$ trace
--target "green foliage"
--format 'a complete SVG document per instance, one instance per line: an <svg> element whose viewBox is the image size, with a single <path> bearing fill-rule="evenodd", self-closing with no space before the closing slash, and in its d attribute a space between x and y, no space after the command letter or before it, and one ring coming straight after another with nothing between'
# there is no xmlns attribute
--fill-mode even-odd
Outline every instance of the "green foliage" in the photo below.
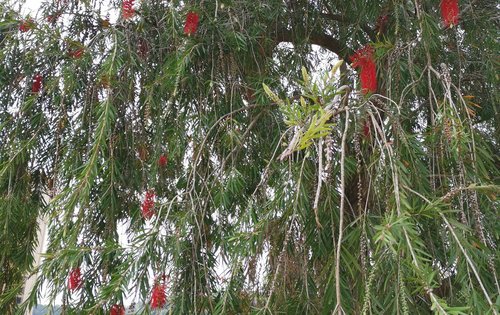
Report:
<svg viewBox="0 0 500 315"><path fill-rule="evenodd" d="M23 17L13 1L0 2L0 245L0 314L14 314L46 301L70 314L109 314L110 305L135 303L134 313L154 313L150 305L153 284L163 281L167 287L167 305L161 312L172 314L480 314L498 314L500 290L497 273L499 265L499 146L497 5L494 1L460 2L460 24L447 30L441 24L437 1L343 1L334 5L326 1L135 1L135 16L125 21L120 15L120 1L57 1L43 3L28 32L18 30ZM375 49L378 92L363 96L348 57L368 43ZM49 241L40 266L33 266L38 224L43 217L48 222ZM199 30L189 36L182 33L187 12L200 14ZM68 289L68 274L76 266L82 270L83 287L73 291ZM16 300L29 274L37 276L34 290L20 305ZM143 203L147 192L155 192L153 216L145 219ZM32 92L32 79L38 73L44 78L41 92ZM119 15L116 20L106 12L108 5ZM160 155L169 158L165 166L159 163ZM83 48L81 57L71 52ZM386 24L376 21L386 16Z"/></svg>

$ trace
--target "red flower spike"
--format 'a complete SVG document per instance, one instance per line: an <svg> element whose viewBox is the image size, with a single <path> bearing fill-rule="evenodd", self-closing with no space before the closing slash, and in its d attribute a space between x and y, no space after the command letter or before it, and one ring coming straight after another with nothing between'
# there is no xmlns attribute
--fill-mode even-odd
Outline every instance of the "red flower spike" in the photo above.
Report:
<svg viewBox="0 0 500 315"><path fill-rule="evenodd" d="M34 25L34 23L32 19L28 19L30 20L23 20L19 26L19 31L23 32L29 32L27 31L31 30Z"/></svg>
<svg viewBox="0 0 500 315"><path fill-rule="evenodd" d="M385 15L380 15L377 19L376 23L375 28L378 34L384 33L389 19L387 14L383 14Z"/></svg>
<svg viewBox="0 0 500 315"><path fill-rule="evenodd" d="M377 89L376 66L374 59L374 49L370 45L366 45L366 46L356 51L354 55L349 58L352 62L352 67L356 68L360 67L360 77L362 92L364 94L375 93Z"/></svg>
<svg viewBox="0 0 500 315"><path fill-rule="evenodd" d="M61 14L61 12L55 12L54 14L50 15L48 15L46 19L48 23L52 23L51 24L55 23L60 16Z"/></svg>
<svg viewBox="0 0 500 315"><path fill-rule="evenodd" d="M70 49L68 53L69 56L74 59L78 59L82 57L85 51L83 47L78 47L76 48Z"/></svg>
<svg viewBox="0 0 500 315"><path fill-rule="evenodd" d="M141 206L141 211L143 218L148 219L149 219L155 214L154 207L154 201L155 195L154 191L149 191L147 192L146 193L145 198Z"/></svg>
<svg viewBox="0 0 500 315"><path fill-rule="evenodd" d="M449 27L455 25L457 25L459 21L459 9L458 0L441 0L440 6L442 19L445 26L445 27Z"/></svg>
<svg viewBox="0 0 500 315"><path fill-rule="evenodd" d="M196 32L198 25L199 21L199 17L197 13L193 12L189 12L186 17L186 20L184 30L184 34L189 36Z"/></svg>
<svg viewBox="0 0 500 315"><path fill-rule="evenodd" d="M151 308L155 309L164 307L166 303L166 285L164 284L157 284L153 287L152 292L151 303Z"/></svg>
<svg viewBox="0 0 500 315"><path fill-rule="evenodd" d="M124 306L116 304L112 306L110 310L110 315L125 315L125 310Z"/></svg>
<svg viewBox="0 0 500 315"><path fill-rule="evenodd" d="M163 168L167 165L168 161L168 160L167 156L163 155L161 155L158 160L158 162L159 166Z"/></svg>
<svg viewBox="0 0 500 315"><path fill-rule="evenodd" d="M69 289L72 291L79 289L82 285L81 272L79 267L78 267L71 270L69 275L68 284Z"/></svg>
<svg viewBox="0 0 500 315"><path fill-rule="evenodd" d="M34 76L32 83L32 93L39 93L41 89L42 85L42 81L43 79L41 75L39 74L38 74Z"/></svg>
<svg viewBox="0 0 500 315"><path fill-rule="evenodd" d="M372 61L366 64L362 69L360 74L360 78L362 91L363 94L374 93L376 92L377 88L376 67L375 63Z"/></svg>
<svg viewBox="0 0 500 315"><path fill-rule="evenodd" d="M122 16L125 20L129 19L133 17L135 13L135 11L133 8L134 0L123 0L122 5Z"/></svg>

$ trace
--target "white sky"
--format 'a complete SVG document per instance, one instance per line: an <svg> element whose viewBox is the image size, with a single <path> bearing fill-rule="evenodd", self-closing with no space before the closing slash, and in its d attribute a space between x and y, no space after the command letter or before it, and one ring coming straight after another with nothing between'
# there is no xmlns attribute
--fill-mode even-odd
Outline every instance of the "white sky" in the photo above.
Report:
<svg viewBox="0 0 500 315"><path fill-rule="evenodd" d="M33 16L35 16L39 8L44 1L38 0L26 0L25 4L22 7L22 8L21 12L24 14L29 14Z"/></svg>

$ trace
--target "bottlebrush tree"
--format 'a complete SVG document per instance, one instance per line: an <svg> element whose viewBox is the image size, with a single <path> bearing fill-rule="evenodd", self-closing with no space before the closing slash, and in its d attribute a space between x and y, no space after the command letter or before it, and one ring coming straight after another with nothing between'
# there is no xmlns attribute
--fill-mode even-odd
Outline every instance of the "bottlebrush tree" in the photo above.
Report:
<svg viewBox="0 0 500 315"><path fill-rule="evenodd" d="M316 0L122 1L84 0L44 1L38 13L19 12L15 1L0 0L0 269L0 314L21 313L40 302L61 305L64 314L115 314L161 312L172 314L481 314L498 314L499 291L499 146L497 4L492 1L392 1L353 0L336 3ZM33 267L37 228L40 218L48 221L48 244L40 266ZM29 274L37 276L34 288L28 300L16 301Z"/></svg>

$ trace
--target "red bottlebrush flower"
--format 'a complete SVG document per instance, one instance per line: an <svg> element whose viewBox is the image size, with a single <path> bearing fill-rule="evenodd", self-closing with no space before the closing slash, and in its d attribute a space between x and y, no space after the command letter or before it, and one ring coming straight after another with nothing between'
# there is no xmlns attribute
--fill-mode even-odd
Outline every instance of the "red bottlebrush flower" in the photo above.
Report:
<svg viewBox="0 0 500 315"><path fill-rule="evenodd" d="M365 94L371 93L375 93L377 89L376 67L374 61L367 63L362 69L360 74L360 78L362 91Z"/></svg>
<svg viewBox="0 0 500 315"><path fill-rule="evenodd" d="M55 23L60 16L61 14L61 12L55 12L54 14L50 15L48 15L46 19L47 19L47 22L53 24L51 23Z"/></svg>
<svg viewBox="0 0 500 315"><path fill-rule="evenodd" d="M376 23L375 28L378 34L384 33L389 19L387 14L383 14L378 17Z"/></svg>
<svg viewBox="0 0 500 315"><path fill-rule="evenodd" d="M158 160L158 162L159 166L163 168L167 165L168 161L168 160L167 156L163 155L161 155Z"/></svg>
<svg viewBox="0 0 500 315"><path fill-rule="evenodd" d="M459 9L458 0L441 0L440 6L441 10L441 14L445 27L449 27L455 25L457 25L459 21Z"/></svg>
<svg viewBox="0 0 500 315"><path fill-rule="evenodd" d="M135 13L135 11L133 8L134 0L123 0L122 5L122 18L126 20L133 17Z"/></svg>
<svg viewBox="0 0 500 315"><path fill-rule="evenodd" d="M27 32L32 29L32 28L34 25L34 23L32 19L27 19L29 20L25 20L21 21L21 22L19 26L19 31L23 32Z"/></svg>
<svg viewBox="0 0 500 315"><path fill-rule="evenodd" d="M141 211L142 215L145 219L149 219L155 214L154 207L154 202L155 194L154 192L150 190L151 191L146 192L145 198L141 206Z"/></svg>
<svg viewBox="0 0 500 315"><path fill-rule="evenodd" d="M76 59L78 59L82 57L85 51L83 47L77 47L69 49L68 54L71 58Z"/></svg>
<svg viewBox="0 0 500 315"><path fill-rule="evenodd" d="M125 310L124 306L116 304L112 306L110 310L110 315L125 315Z"/></svg>
<svg viewBox="0 0 500 315"><path fill-rule="evenodd" d="M186 20L184 30L184 34L189 36L190 35L196 32L198 25L199 21L199 17L197 13L193 12L189 12L186 17Z"/></svg>
<svg viewBox="0 0 500 315"><path fill-rule="evenodd" d="M155 309L164 307L166 303L166 285L164 284L157 284L153 287L152 292L151 303L151 308Z"/></svg>
<svg viewBox="0 0 500 315"><path fill-rule="evenodd" d="M40 91L41 90L43 77L39 74L38 74L34 76L32 83L32 93L39 93Z"/></svg>
<svg viewBox="0 0 500 315"><path fill-rule="evenodd" d="M76 267L70 271L68 282L68 286L71 291L73 291L78 289L82 286L81 272L79 267Z"/></svg>
<svg viewBox="0 0 500 315"><path fill-rule="evenodd" d="M374 54L374 49L370 45L366 45L366 46L360 49L352 56L350 58L352 62L352 67L356 68L360 67L360 77L362 92L364 94L375 93L377 89L376 66L373 54Z"/></svg>

